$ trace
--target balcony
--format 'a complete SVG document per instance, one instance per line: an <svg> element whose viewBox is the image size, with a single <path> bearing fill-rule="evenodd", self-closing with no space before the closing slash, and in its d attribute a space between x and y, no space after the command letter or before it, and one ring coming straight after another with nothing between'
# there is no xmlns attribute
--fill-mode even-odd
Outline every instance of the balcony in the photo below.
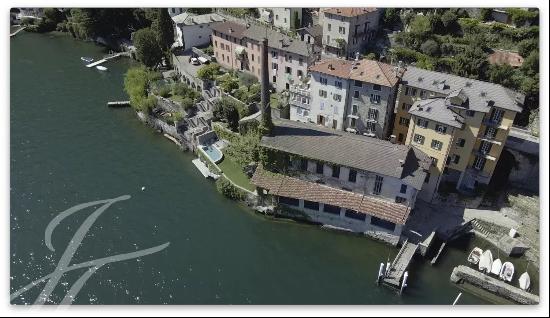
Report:
<svg viewBox="0 0 550 318"><path fill-rule="evenodd" d="M290 92L290 93L306 97L308 97L308 99L311 95L310 90L306 88L302 88L298 87L295 85L291 85L289 90Z"/></svg>
<svg viewBox="0 0 550 318"><path fill-rule="evenodd" d="M311 109L311 106L309 102L303 102L305 101L301 98L297 98L293 99L290 99L289 101L290 105L298 107L309 110Z"/></svg>

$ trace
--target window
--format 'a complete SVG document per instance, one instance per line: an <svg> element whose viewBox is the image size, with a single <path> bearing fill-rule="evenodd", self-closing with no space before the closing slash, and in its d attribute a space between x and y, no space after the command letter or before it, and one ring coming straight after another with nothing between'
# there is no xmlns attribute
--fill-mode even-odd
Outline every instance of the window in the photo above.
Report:
<svg viewBox="0 0 550 318"><path fill-rule="evenodd" d="M273 76L272 81L274 83L276 83L276 76Z"/></svg>
<svg viewBox="0 0 550 318"><path fill-rule="evenodd" d="M323 174L323 167L324 167L323 163L319 162L317 162L316 165L316 173L321 174Z"/></svg>
<svg viewBox="0 0 550 318"><path fill-rule="evenodd" d="M343 27L339 27L339 33L341 34L345 34L345 28Z"/></svg>
<svg viewBox="0 0 550 318"><path fill-rule="evenodd" d="M460 147L464 147L465 143L465 139L461 138L460 137L457 141L456 145Z"/></svg>
<svg viewBox="0 0 550 318"><path fill-rule="evenodd" d="M452 161L454 164L458 164L460 159L460 156L458 155L453 155Z"/></svg>
<svg viewBox="0 0 550 318"><path fill-rule="evenodd" d="M475 111L469 110L467 110L466 113L466 115L470 117L474 117L475 115Z"/></svg>
<svg viewBox="0 0 550 318"><path fill-rule="evenodd" d="M425 180L424 178L424 183L429 183L430 178L430 174L429 171L426 175Z"/></svg>
<svg viewBox="0 0 550 318"><path fill-rule="evenodd" d="M354 98L357 99L359 98L359 91L355 90L357 91L354 91Z"/></svg>
<svg viewBox="0 0 550 318"><path fill-rule="evenodd" d="M437 132L441 134L445 134L447 129L447 127L443 125L437 124L436 125L436 130L435 128L436 132Z"/></svg>
<svg viewBox="0 0 550 318"><path fill-rule="evenodd" d="M380 104L381 99L380 95L372 94L371 93L370 98L371 103Z"/></svg>
<svg viewBox="0 0 550 318"><path fill-rule="evenodd" d="M307 171L308 164L308 160L306 159L301 159L300 164L300 170L305 171Z"/></svg>
<svg viewBox="0 0 550 318"><path fill-rule="evenodd" d="M400 193L405 194L406 194L407 190L407 185L403 184L402 184L400 189Z"/></svg>
<svg viewBox="0 0 550 318"><path fill-rule="evenodd" d="M485 138L490 139L494 139L496 135L496 129L493 127L487 127L485 133Z"/></svg>
<svg viewBox="0 0 550 318"><path fill-rule="evenodd" d="M276 63L272 63L272 69L277 70L278 70L278 64Z"/></svg>
<svg viewBox="0 0 550 318"><path fill-rule="evenodd" d="M350 169L349 172L348 181L351 182L356 182L357 172L356 170Z"/></svg>
<svg viewBox="0 0 550 318"><path fill-rule="evenodd" d="M324 104L322 101L320 104L320 110L324 110ZM326 91L325 93L325 98L326 96Z"/></svg>
<svg viewBox="0 0 550 318"><path fill-rule="evenodd" d="M410 87L405 87L405 94L406 96L410 95Z"/></svg>
<svg viewBox="0 0 550 318"><path fill-rule="evenodd" d="M286 68L285 66L285 73L288 74L292 74L292 68L291 68L287 66Z"/></svg>
<svg viewBox="0 0 550 318"><path fill-rule="evenodd" d="M425 140L425 137L421 135L417 134L415 134L414 139L414 141L418 144L423 145Z"/></svg>
<svg viewBox="0 0 550 318"><path fill-rule="evenodd" d="M500 109L498 109L494 108L492 113L491 116L491 120L493 123L500 124L501 121L503 117L504 113L504 111Z"/></svg>
<svg viewBox="0 0 550 318"><path fill-rule="evenodd" d="M292 63L292 55L288 55L288 62Z"/></svg>
<svg viewBox="0 0 550 318"><path fill-rule="evenodd" d="M327 213L338 215L340 214L340 207L332 205L326 204L324 204L323 211Z"/></svg>
<svg viewBox="0 0 550 318"><path fill-rule="evenodd" d="M350 127L352 128L356 128L356 118L351 118L350 121Z"/></svg>
<svg viewBox="0 0 550 318"><path fill-rule="evenodd" d="M375 133L376 131L376 123L374 122L367 122L366 124L366 128L367 132L371 133Z"/></svg>
<svg viewBox="0 0 550 318"><path fill-rule="evenodd" d="M328 27L328 31L331 31L331 24L329 23L327 27Z"/></svg>
<svg viewBox="0 0 550 318"><path fill-rule="evenodd" d="M335 85L338 89L342 89L342 82L340 81L335 81Z"/></svg>
<svg viewBox="0 0 550 318"><path fill-rule="evenodd" d="M333 129L337 129L338 125L338 121L335 119L333 119L332 129L333 127Z"/></svg>
<svg viewBox="0 0 550 318"><path fill-rule="evenodd" d="M405 95L410 96L416 96L416 92L417 90L416 88L406 87L405 91Z"/></svg>
<svg viewBox="0 0 550 318"><path fill-rule="evenodd" d="M341 100L341 95L337 94L334 94L333 97L334 100L340 102Z"/></svg>
<svg viewBox="0 0 550 318"><path fill-rule="evenodd" d="M391 222L372 216L371 219L371 224L385 229L389 230L393 232L395 229L395 224Z"/></svg>
<svg viewBox="0 0 550 318"><path fill-rule="evenodd" d="M332 167L332 177L337 178L339 178L340 174L340 166L334 165Z"/></svg>
<svg viewBox="0 0 550 318"><path fill-rule="evenodd" d="M278 58L278 54L277 51L273 51L271 52L272 58Z"/></svg>
<svg viewBox="0 0 550 318"><path fill-rule="evenodd" d="M314 202L306 200L304 200L304 208L305 208L318 211L319 209L319 204L318 202Z"/></svg>
<svg viewBox="0 0 550 318"><path fill-rule="evenodd" d="M480 156L476 156L475 160L474 161L474 168L477 170L483 170L483 168L485 164L486 159Z"/></svg>
<svg viewBox="0 0 550 318"><path fill-rule="evenodd" d="M395 202L398 203L404 203L408 200L405 198L400 196L396 196L395 198Z"/></svg>
<svg viewBox="0 0 550 318"><path fill-rule="evenodd" d="M299 206L299 200L297 199L281 196L279 198L279 203L281 203L287 205L295 206Z"/></svg>
<svg viewBox="0 0 550 318"><path fill-rule="evenodd" d="M279 15L276 15L275 18L277 20L279 20Z"/></svg>
<svg viewBox="0 0 550 318"><path fill-rule="evenodd" d="M443 145L443 143L437 140L433 139L431 143L431 148L437 150L441 150Z"/></svg>
<svg viewBox="0 0 550 318"><path fill-rule="evenodd" d="M327 91L321 90L319 90L319 96L325 98L327 97ZM321 109L323 109L322 107Z"/></svg>
<svg viewBox="0 0 550 318"><path fill-rule="evenodd" d="M323 85L327 85L328 80L326 79L328 78L320 77L320 83Z"/></svg>
<svg viewBox="0 0 550 318"><path fill-rule="evenodd" d="M428 127L428 122L429 121L425 120L419 118L417 121L417 125L421 127L426 128Z"/></svg>
<svg viewBox="0 0 550 318"><path fill-rule="evenodd" d="M217 49L218 45L217 41L214 41L215 46Z"/></svg>
<svg viewBox="0 0 550 318"><path fill-rule="evenodd" d="M334 106L333 111L334 114L338 114L339 108L338 110L338 106Z"/></svg>
<svg viewBox="0 0 550 318"><path fill-rule="evenodd" d="M375 183L373 191L373 194L377 195L381 193L381 191L384 177L380 176L377 175L375 179Z"/></svg>
<svg viewBox="0 0 550 318"><path fill-rule="evenodd" d="M434 157L430 157L432 161L432 165L435 166L437 166L438 160L438 159Z"/></svg>
<svg viewBox="0 0 550 318"><path fill-rule="evenodd" d="M412 106L411 104L403 103L402 105L402 109L408 111L409 111Z"/></svg>
<svg viewBox="0 0 550 318"><path fill-rule="evenodd" d="M377 120L378 118L378 110L373 108L370 108L368 111L368 119L371 120Z"/></svg>
<svg viewBox="0 0 550 318"><path fill-rule="evenodd" d="M362 82L357 80L354 81L354 86L358 87L362 87Z"/></svg>
<svg viewBox="0 0 550 318"><path fill-rule="evenodd" d="M419 95L421 99L424 99L426 94L426 91L422 90L420 90L420 95Z"/></svg>
<svg viewBox="0 0 550 318"><path fill-rule="evenodd" d="M492 145L491 143L486 141L482 141L479 148L481 153L484 154L488 154L490 152Z"/></svg>
<svg viewBox="0 0 550 318"><path fill-rule="evenodd" d="M402 117L400 117L399 122L400 125L404 126L408 126L410 121L410 119Z"/></svg>
<svg viewBox="0 0 550 318"><path fill-rule="evenodd" d="M302 70L298 70L297 73L298 76L301 77L303 76L303 74Z"/></svg>
<svg viewBox="0 0 550 318"><path fill-rule="evenodd" d="M354 104L353 106L352 104L352 115L357 115L358 111L358 106Z"/></svg>
<svg viewBox="0 0 550 318"><path fill-rule="evenodd" d="M299 58L299 66L302 66L303 64L303 59L301 58Z"/></svg>
<svg viewBox="0 0 550 318"><path fill-rule="evenodd" d="M373 90L377 91L381 91L381 85L374 84L373 86Z"/></svg>
<svg viewBox="0 0 550 318"><path fill-rule="evenodd" d="M346 217L352 219L353 219L361 221L365 221L366 219L366 214L355 211L354 210L346 209L345 214Z"/></svg>

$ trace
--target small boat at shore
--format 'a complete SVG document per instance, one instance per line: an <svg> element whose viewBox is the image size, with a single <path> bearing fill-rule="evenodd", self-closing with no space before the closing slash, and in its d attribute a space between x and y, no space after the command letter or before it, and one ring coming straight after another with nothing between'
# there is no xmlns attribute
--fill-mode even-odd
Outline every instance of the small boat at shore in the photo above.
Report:
<svg viewBox="0 0 550 318"><path fill-rule="evenodd" d="M489 250L485 250L487 251L484 251L480 258L478 266L480 271L488 273L491 271L493 260L492 252Z"/></svg>
<svg viewBox="0 0 550 318"><path fill-rule="evenodd" d="M502 266L501 273L500 271L499 277L503 280L508 281L506 282L511 282L512 279L514 274L514 265L510 262L505 262Z"/></svg>
<svg viewBox="0 0 550 318"><path fill-rule="evenodd" d="M519 280L519 284L520 288L524 290L528 290L530 286L530 277L528 273L526 272L525 272L520 276Z"/></svg>
<svg viewBox="0 0 550 318"><path fill-rule="evenodd" d="M95 67L97 68L97 69L101 71L107 71L108 69L109 68L99 65Z"/></svg>
<svg viewBox="0 0 550 318"><path fill-rule="evenodd" d="M502 261L499 259L497 259L493 262L490 273L493 274L497 276L499 276L500 273L502 268Z"/></svg>
<svg viewBox="0 0 550 318"><path fill-rule="evenodd" d="M474 264L472 265L477 265L483 252L483 250L482 249L478 247L474 247L474 248L469 255L467 259L469 263Z"/></svg>
<svg viewBox="0 0 550 318"><path fill-rule="evenodd" d="M94 59L90 57L81 57L81 60L87 63L90 63L94 61Z"/></svg>

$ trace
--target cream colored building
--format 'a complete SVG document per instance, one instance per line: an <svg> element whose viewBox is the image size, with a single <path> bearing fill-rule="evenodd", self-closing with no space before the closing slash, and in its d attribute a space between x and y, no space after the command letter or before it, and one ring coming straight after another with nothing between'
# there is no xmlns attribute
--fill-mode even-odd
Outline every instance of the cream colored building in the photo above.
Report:
<svg viewBox="0 0 550 318"><path fill-rule="evenodd" d="M402 79L395 108L395 117L393 134L397 142L417 147L434 159L423 189L420 195L424 200L431 201L443 182L448 183L463 191L473 192L481 185L490 181L516 114L522 110L524 96L500 85L412 67L408 67Z"/></svg>

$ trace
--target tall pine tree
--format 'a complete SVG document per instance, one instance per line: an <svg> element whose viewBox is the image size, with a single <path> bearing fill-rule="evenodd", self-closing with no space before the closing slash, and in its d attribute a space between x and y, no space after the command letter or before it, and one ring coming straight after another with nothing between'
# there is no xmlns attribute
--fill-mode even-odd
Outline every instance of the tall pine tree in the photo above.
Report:
<svg viewBox="0 0 550 318"><path fill-rule="evenodd" d="M173 23L171 18L168 12L168 9L164 8L160 8L158 11L158 15L156 20L153 24L152 27L156 34L159 42L163 50L168 50L171 46L174 41L174 32Z"/></svg>

